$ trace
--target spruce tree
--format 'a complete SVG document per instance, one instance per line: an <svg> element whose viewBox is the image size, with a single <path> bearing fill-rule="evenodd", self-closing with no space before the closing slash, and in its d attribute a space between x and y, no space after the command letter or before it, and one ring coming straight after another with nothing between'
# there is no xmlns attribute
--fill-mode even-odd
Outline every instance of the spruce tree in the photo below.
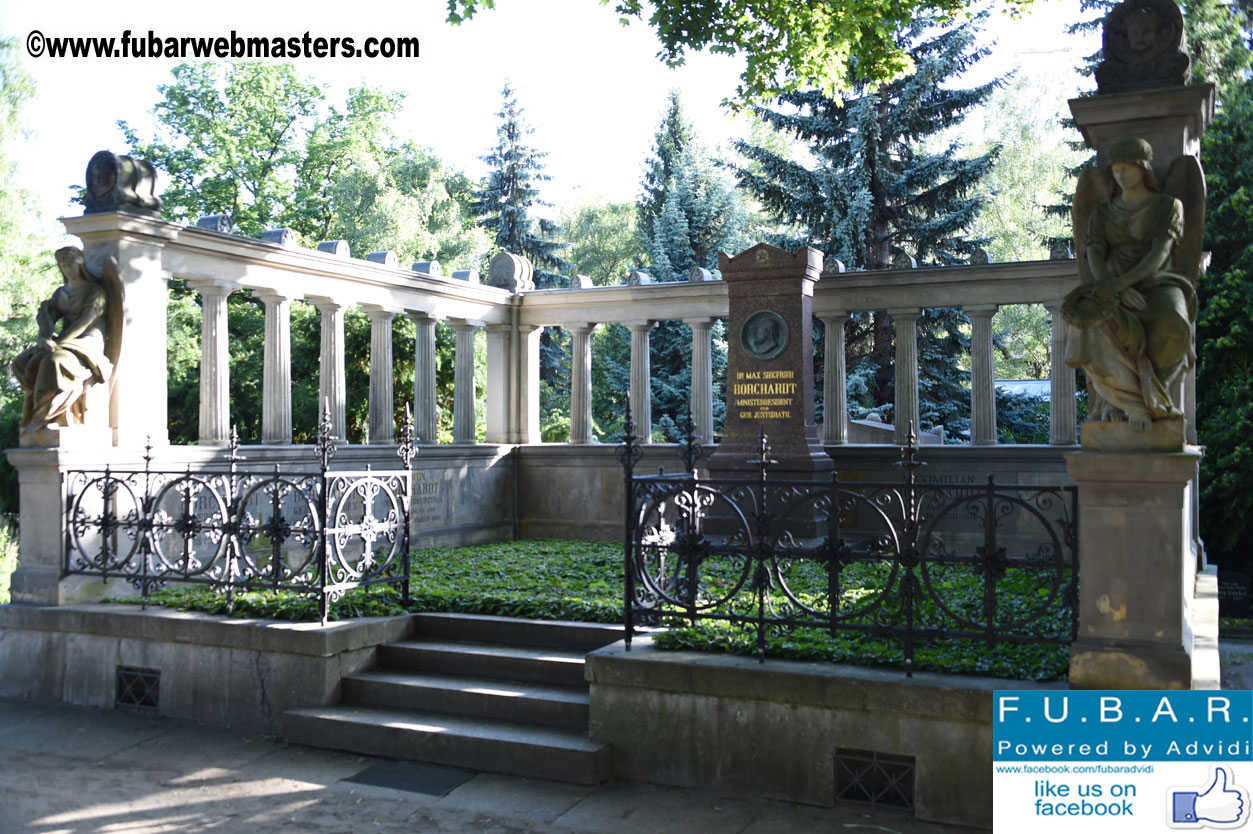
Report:
<svg viewBox="0 0 1253 834"><path fill-rule="evenodd" d="M491 168L482 188L475 195L474 209L482 226L493 233L496 248L527 257L534 266L537 287L556 286L562 279L559 274L570 267L560 252L567 245L558 241L562 230L552 220L538 216L532 211L536 207L552 207L540 198L538 184L549 180L542 161L548 154L529 146L528 140L534 129L525 121L523 109L518 103L510 83L506 81L502 91L502 108L498 113L501 123L497 130L497 146L482 158Z"/></svg>
<svg viewBox="0 0 1253 834"><path fill-rule="evenodd" d="M745 236L746 216L731 179L719 169L684 117L680 95L672 91L652 152L646 164L641 194L637 206L642 243L651 263L645 269L656 281L683 281L693 266L716 271L718 252L736 253L748 245ZM659 433L670 439L685 417L691 382L691 328L682 322L662 320L651 334L652 410ZM725 372L725 326L719 322L712 331L715 373L715 428L723 421L720 391Z"/></svg>
<svg viewBox="0 0 1253 834"><path fill-rule="evenodd" d="M534 268L535 285L540 289L560 286L567 280L559 273L568 271L570 266L561 253L568 245L557 240L563 231L553 220L536 215L534 208L552 206L540 199L538 184L549 180L542 161L546 154L527 144L533 128L527 123L510 83L506 81L503 88L496 147L482 158L491 168L482 188L475 195L474 209L480 218L479 223L493 234L497 249L529 258ZM569 335L548 326L541 336L540 364L542 415L546 423L568 418L570 389L570 340Z"/></svg>
<svg viewBox="0 0 1253 834"><path fill-rule="evenodd" d="M973 158L961 158L957 144L931 150L925 140L957 124L1000 85L1000 79L969 88L956 88L951 81L988 53L975 44L976 28L986 15L961 25L944 27L929 19L919 20L898 36L916 64L914 73L878 88L861 85L841 103L813 90L786 93L779 98L780 109L757 107L758 116L775 129L807 143L816 164L811 168L763 146L740 141L735 145L746 161L734 168L741 183L777 221L791 225L796 234L775 241L791 248L810 244L853 269L888 269L896 255L908 255L922 264L964 263L985 241L964 236L982 205L977 185L992 169L998 149ZM924 425L943 423L953 433L962 435L968 423L968 400L958 362L968 347L962 311L946 308L928 311L919 320L920 401ZM854 318L847 332L850 402L859 413L885 411L892 400L891 319L882 311Z"/></svg>

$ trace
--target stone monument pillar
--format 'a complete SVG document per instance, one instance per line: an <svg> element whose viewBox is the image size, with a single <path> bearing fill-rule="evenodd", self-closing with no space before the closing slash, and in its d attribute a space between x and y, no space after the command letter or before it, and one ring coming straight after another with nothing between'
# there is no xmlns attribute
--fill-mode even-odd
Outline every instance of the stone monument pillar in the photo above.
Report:
<svg viewBox="0 0 1253 834"><path fill-rule="evenodd" d="M729 290L727 397L724 436L708 466L713 477L735 477L758 471L747 462L758 455L758 435L764 428L771 448L771 458L779 462L769 468L770 479L826 480L835 466L823 447L814 418L812 315L813 290L822 268L822 253L807 246L794 254L766 244L760 244L734 257L719 255L720 270Z"/></svg>
<svg viewBox="0 0 1253 834"><path fill-rule="evenodd" d="M1198 600L1198 570L1192 512L1200 450L1187 444L1186 424L1194 417L1182 394L1183 380L1194 361L1195 285L1199 274L1204 223L1204 181L1199 160L1200 138L1214 111L1213 85L1187 85L1189 58L1181 51L1182 17L1172 0L1124 0L1104 20L1104 61L1097 70L1098 96L1070 101L1072 113L1098 163L1081 175L1074 202L1076 262L1082 281L1058 310L1066 323L1065 363L1084 368L1089 382L1090 416L1081 428L1082 451L1065 456L1079 491L1080 580L1079 639L1071 648L1070 685L1079 688L1191 688L1197 678L1193 613Z"/></svg>

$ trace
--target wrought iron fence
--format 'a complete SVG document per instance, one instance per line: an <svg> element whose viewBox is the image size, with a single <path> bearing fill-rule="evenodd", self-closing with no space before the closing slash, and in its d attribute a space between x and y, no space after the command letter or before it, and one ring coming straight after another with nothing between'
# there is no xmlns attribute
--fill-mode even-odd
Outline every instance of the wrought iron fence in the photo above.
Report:
<svg viewBox="0 0 1253 834"><path fill-rule="evenodd" d="M679 448L685 471L673 474L636 475L642 451L628 408L623 441L617 452L625 473L625 619L628 649L636 626L723 621L753 634L756 653L763 661L769 636L803 628L894 638L902 645L906 672L912 674L916 649L922 640L964 638L996 643L1070 644L1077 637L1077 492L1074 487L996 484L990 474L983 485L921 483L917 475L922 463L913 434L902 452L900 482L840 482L838 470L825 482L770 479L771 451L763 428L756 458L745 462L756 477L701 479L695 467L702 454L689 416Z"/></svg>
<svg viewBox="0 0 1253 834"><path fill-rule="evenodd" d="M128 580L146 603L152 591L173 582L207 585L226 595L230 609L237 593L251 590L290 591L317 599L321 623L326 624L332 605L351 589L377 584L399 585L405 602L409 600L411 464L416 454L412 417L401 426L397 451L403 470L330 471L336 448L328 410L319 424L316 471L284 472L276 464L270 472L242 470L237 437L233 432L223 468L176 471L153 470L151 448L146 449L142 471L72 470L65 473L65 573Z"/></svg>

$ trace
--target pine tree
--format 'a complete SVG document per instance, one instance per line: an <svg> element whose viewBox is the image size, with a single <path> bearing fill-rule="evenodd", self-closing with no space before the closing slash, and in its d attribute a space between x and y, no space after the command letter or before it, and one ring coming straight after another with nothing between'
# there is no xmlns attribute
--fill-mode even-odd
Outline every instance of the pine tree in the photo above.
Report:
<svg viewBox="0 0 1253 834"><path fill-rule="evenodd" d="M732 182L718 168L685 119L679 93L670 92L668 109L657 134L653 152L646 164L641 196L637 205L642 241L651 261L646 270L657 281L682 281L694 266L716 271L718 252L735 253L746 247L746 216ZM683 425L691 383L691 328L682 322L662 320L651 334L652 410L661 434L672 435L674 426ZM720 401L718 368L725 368L725 327L719 325L712 333L715 371L715 402ZM721 425L722 412L715 410L715 426Z"/></svg>
<svg viewBox="0 0 1253 834"><path fill-rule="evenodd" d="M842 104L813 90L785 94L778 99L783 109L757 108L758 115L776 130L807 142L817 164L811 168L760 145L738 142L736 148L747 160L734 169L742 184L774 218L797 231L776 241L785 246L811 245L854 269L889 268L895 255L906 254L921 263L960 264L986 241L965 237L981 206L977 185L992 169L998 148L972 158L961 158L955 143L937 151L927 150L925 139L959 123L972 109L985 102L1002 81L997 80L969 88L957 88L948 83L988 53L974 43L982 14L969 23L943 28L931 20L920 20L899 36L917 65L913 74L874 89L862 84ZM968 421L968 404L957 359L968 347L962 312L946 308L928 311L919 321L920 396L924 423L941 423L960 436ZM846 334L850 362L849 400L862 411L885 411L892 398L890 318L881 312L853 319Z"/></svg>
<svg viewBox="0 0 1253 834"><path fill-rule="evenodd" d="M475 194L474 210L480 217L480 224L494 234L495 245L502 250L527 257L534 265L536 284L540 287L557 285L561 278L557 273L568 270L569 265L560 252L567 246L557 240L562 231L553 220L537 216L532 209L552 206L539 198L538 184L549 180L542 162L547 153L536 150L527 143L533 130L525 120L510 83L506 81L502 91L503 105L498 114L502 122L497 130L498 143L495 148L482 158L491 168L482 189Z"/></svg>
<svg viewBox="0 0 1253 834"><path fill-rule="evenodd" d="M641 238L645 241L653 240L655 219L664 212L665 198L680 165L680 157L686 147L692 140L692 127L685 116L679 92L672 89L668 96L668 108L656 135L652 154L646 162L645 176L641 184L643 189L637 206L638 222Z"/></svg>
<svg viewBox="0 0 1253 834"><path fill-rule="evenodd" d="M527 139L534 131L525 120L510 83L506 81L502 91L502 108L497 114L501 120L496 148L482 158L490 167L490 172L481 190L476 193L474 209L480 218L480 224L493 233L496 248L529 258L533 265L535 285L540 289L559 286L567 280L560 275L571 267L561 253L569 245L558 240L563 230L553 221L534 212L535 207L552 207L540 198L538 184L549 180L541 160L548 154L530 146ZM570 396L570 336L548 326L541 336L540 365L542 418L547 425L565 420L567 437Z"/></svg>

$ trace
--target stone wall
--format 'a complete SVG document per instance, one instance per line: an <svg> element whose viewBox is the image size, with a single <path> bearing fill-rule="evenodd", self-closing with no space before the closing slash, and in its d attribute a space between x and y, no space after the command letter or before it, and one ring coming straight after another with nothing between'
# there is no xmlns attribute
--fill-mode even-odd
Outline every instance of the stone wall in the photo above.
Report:
<svg viewBox="0 0 1253 834"><path fill-rule="evenodd" d="M615 776L625 780L723 791L823 806L835 803L835 758L837 748L912 758L915 764L915 813L922 820L991 827L992 789L992 690L1042 687L1038 684L970 677L904 673L840 665L771 660L763 666L756 659L686 652L657 652L643 638L628 653L620 643L589 654L586 674L591 686L591 737L614 744Z"/></svg>
<svg viewBox="0 0 1253 834"><path fill-rule="evenodd" d="M408 616L334 622L327 625L229 618L163 609L142 610L137 606L105 604L69 607L0 606L0 697L47 703L114 708L118 666L159 672L159 714L236 728L248 732L278 732L283 711L333 703L339 699L341 677L373 665L376 645L408 637L412 625Z"/></svg>

